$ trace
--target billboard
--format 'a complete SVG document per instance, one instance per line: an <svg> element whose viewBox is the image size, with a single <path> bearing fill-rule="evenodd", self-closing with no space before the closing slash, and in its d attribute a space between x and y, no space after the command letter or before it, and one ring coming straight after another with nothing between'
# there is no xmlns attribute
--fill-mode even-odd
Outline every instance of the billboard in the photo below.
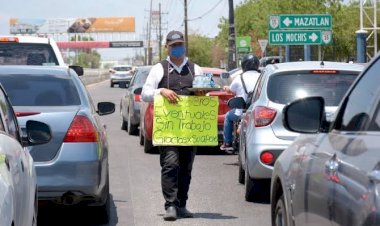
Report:
<svg viewBox="0 0 380 226"><path fill-rule="evenodd" d="M86 33L109 32L135 32L135 17L103 17L99 18L95 17L89 17L85 18L56 19L33 19L11 18L9 24L10 22L10 34L45 34L68 33Z"/></svg>

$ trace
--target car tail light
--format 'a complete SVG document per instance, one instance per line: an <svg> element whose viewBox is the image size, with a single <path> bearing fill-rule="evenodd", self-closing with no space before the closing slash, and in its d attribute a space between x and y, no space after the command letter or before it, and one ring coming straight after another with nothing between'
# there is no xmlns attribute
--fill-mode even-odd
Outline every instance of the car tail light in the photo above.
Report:
<svg viewBox="0 0 380 226"><path fill-rule="evenodd" d="M16 37L0 37L0 42L19 42L19 39Z"/></svg>
<svg viewBox="0 0 380 226"><path fill-rule="evenodd" d="M262 152L260 156L260 158L261 162L267 165L271 165L273 163L274 159L274 157L272 153L268 151L264 151L266 152Z"/></svg>
<svg viewBox="0 0 380 226"><path fill-rule="evenodd" d="M98 140L98 134L92 122L85 116L77 115L74 119L70 126L70 127L67 132L63 142L97 142Z"/></svg>
<svg viewBox="0 0 380 226"><path fill-rule="evenodd" d="M15 115L16 113L16 117L21 117L35 115L40 114L40 112L16 112Z"/></svg>
<svg viewBox="0 0 380 226"><path fill-rule="evenodd" d="M270 108L262 106L257 106L253 112L254 116L254 121L255 127L261 127L269 125L274 119L277 113L275 109Z"/></svg>
<svg viewBox="0 0 380 226"><path fill-rule="evenodd" d="M137 102L141 102L141 95L134 94L134 101Z"/></svg>

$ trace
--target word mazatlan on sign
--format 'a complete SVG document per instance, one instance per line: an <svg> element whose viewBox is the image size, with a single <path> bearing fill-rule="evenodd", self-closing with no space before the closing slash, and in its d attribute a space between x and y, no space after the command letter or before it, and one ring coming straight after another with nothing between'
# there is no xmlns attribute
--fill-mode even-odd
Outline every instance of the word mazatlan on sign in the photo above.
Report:
<svg viewBox="0 0 380 226"><path fill-rule="evenodd" d="M304 26L302 27L309 26L307 27L314 26L318 27L320 26L324 26L322 27L328 26L332 26L330 25L330 21L328 18L324 17L300 17L294 19L294 25L297 26Z"/></svg>

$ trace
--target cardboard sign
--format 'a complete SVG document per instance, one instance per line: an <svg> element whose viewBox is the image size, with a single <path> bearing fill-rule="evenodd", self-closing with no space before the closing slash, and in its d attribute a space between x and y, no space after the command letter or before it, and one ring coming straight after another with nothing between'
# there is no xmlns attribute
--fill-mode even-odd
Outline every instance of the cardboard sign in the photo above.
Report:
<svg viewBox="0 0 380 226"><path fill-rule="evenodd" d="M153 144L156 146L216 146L218 143L218 130L217 126L218 112L218 108L219 102L218 97L200 96L180 96L180 101L176 104L170 104L167 99L160 96L156 96L154 102L153 136Z"/></svg>

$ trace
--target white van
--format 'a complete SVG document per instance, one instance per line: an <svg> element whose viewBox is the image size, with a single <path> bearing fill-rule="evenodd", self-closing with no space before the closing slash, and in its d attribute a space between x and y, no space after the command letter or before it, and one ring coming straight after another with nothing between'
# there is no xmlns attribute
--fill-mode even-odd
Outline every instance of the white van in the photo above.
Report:
<svg viewBox="0 0 380 226"><path fill-rule="evenodd" d="M52 38L48 38L29 36L0 36L0 65L32 65L55 66L53 65L62 66L66 66L63 60L62 55L56 43Z"/></svg>

